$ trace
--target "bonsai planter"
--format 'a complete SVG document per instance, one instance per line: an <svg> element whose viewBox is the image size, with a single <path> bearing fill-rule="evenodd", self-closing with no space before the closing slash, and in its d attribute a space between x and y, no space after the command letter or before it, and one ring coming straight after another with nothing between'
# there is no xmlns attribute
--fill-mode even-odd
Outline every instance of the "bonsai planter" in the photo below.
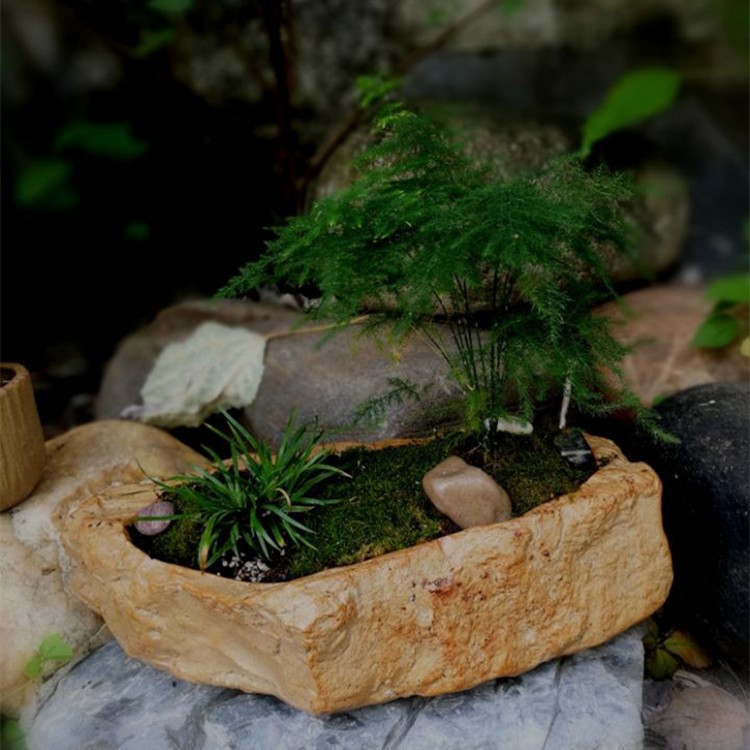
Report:
<svg viewBox="0 0 750 750"><path fill-rule="evenodd" d="M609 459L581 488L507 522L471 529L359 563L283 583L255 584L231 580L151 559L131 543L126 529L139 509L156 500L153 485L128 486L83 500L62 519L62 539L73 565L73 587L78 596L101 616L127 653L183 679L272 695L310 713L329 713L414 695L428 696L467 689L489 679L520 674L545 661L600 644L655 612L665 601L672 581L671 558L661 522L661 481L648 465L628 462L612 442L594 437L588 439L597 457Z"/></svg>

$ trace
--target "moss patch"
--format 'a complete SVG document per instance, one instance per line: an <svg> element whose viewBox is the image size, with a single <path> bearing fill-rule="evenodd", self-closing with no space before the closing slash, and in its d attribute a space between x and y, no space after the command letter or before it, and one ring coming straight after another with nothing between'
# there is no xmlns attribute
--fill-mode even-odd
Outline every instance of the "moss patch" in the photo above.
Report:
<svg viewBox="0 0 750 750"><path fill-rule="evenodd" d="M315 550L304 546L288 549L283 557L272 562L281 568L285 579L308 575L327 568L350 564L436 538L459 530L451 521L436 510L424 493L421 483L424 474L450 455L459 455L470 464L485 469L510 494L514 515L522 515L535 506L556 496L574 491L590 474L573 469L559 455L549 439L543 433L526 436L498 435L490 456L472 438L455 434L441 437L423 444L394 447L373 451L362 448L351 449L329 460L351 475L352 479L334 478L323 485L319 497L344 498L340 504L317 508L301 520L315 532L311 538ZM143 537L131 529L133 542L153 557L191 567L197 567L197 547L201 529L197 523L181 520L173 523L167 531L155 537Z"/></svg>

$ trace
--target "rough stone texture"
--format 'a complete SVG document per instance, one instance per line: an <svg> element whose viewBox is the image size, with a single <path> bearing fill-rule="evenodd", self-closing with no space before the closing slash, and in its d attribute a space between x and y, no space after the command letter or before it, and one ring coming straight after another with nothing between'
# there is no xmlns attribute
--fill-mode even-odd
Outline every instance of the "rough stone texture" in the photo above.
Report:
<svg viewBox="0 0 750 750"><path fill-rule="evenodd" d="M469 691L430 699L412 698L325 717L310 716L272 698L182 682L126 656L116 643L110 643L76 666L41 703L37 711L25 717L29 750L142 750L146 748L172 748L176 750L298 750L333 747L361 750L474 750L640 750L643 734L640 718L643 652L638 626L599 647L543 665L521 677L487 682Z"/></svg>
<svg viewBox="0 0 750 750"><path fill-rule="evenodd" d="M506 521L512 516L512 506L508 494L485 472L477 467L471 466L458 456L450 456L424 475L422 482L424 491L438 510L447 516L462 529Z"/></svg>
<svg viewBox="0 0 750 750"><path fill-rule="evenodd" d="M416 335L401 347L381 346L369 337L362 337L359 325L337 332L334 337L322 344L322 333L300 334L275 338L268 343L264 376L255 401L244 409L245 422L256 436L277 446L290 413L294 410L301 424L316 420L328 440L350 440L371 441L383 438L422 436L435 426L457 421L462 393L450 375L448 365L425 338ZM388 405L375 424L367 422L353 423L355 410L370 400L381 397L392 389L388 381L394 377L415 385L420 397L418 402L408 398ZM442 331L448 349L452 348L449 332Z"/></svg>
<svg viewBox="0 0 750 750"><path fill-rule="evenodd" d="M0 704L5 711L16 712L36 689L23 674L23 667L45 637L57 631L72 648L77 657L99 643L103 622L70 592L68 560L60 544L56 519L82 499L118 484L138 482L144 477L138 463L151 475L163 477L186 471L192 464L205 464L203 458L161 430L128 422L101 422L82 426L46 443L47 459L41 480L32 495L22 504L0 516L0 541L3 551L2 594L0 598Z"/></svg>
<svg viewBox="0 0 750 750"><path fill-rule="evenodd" d="M624 345L636 347L622 362L623 372L632 389L645 405L652 405L656 397L664 397L694 386L721 381L747 380L750 376L750 360L739 352L739 342L719 350L694 347L691 342L697 328L712 308L712 303L705 299L705 290L681 286L660 285L623 295L623 305L608 303L596 309L597 314L605 315L615 322L613 333Z"/></svg>
<svg viewBox="0 0 750 750"><path fill-rule="evenodd" d="M64 543L75 564L75 589L82 600L103 616L109 628L128 653L185 679L279 696L292 705L316 713L338 711L415 694L427 696L466 689L493 677L520 674L547 660L600 644L652 613L665 601L673 577L669 552L661 526L661 484L646 464L628 464L612 442L591 438L595 453L611 460L572 495L564 496L506 523L476 528L354 565L279 584L249 584L153 561L130 543L124 526L154 497L148 490L134 496L131 487L90 497L68 513L64 523Z"/></svg>
<svg viewBox="0 0 750 750"><path fill-rule="evenodd" d="M717 655L729 661L745 680L750 676L750 580L748 574L750 567L750 383L710 383L682 391L656 406L663 427L681 440L676 446L653 443L643 438L634 445L631 454L650 463L664 481L664 525L674 557L675 584L667 604L669 612L693 631Z"/></svg>

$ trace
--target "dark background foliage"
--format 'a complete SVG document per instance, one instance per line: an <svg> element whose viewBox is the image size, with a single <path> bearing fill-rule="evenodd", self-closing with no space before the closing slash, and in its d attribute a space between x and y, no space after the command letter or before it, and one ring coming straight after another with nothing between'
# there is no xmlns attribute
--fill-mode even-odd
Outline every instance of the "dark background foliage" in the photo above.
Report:
<svg viewBox="0 0 750 750"><path fill-rule="evenodd" d="M573 30L554 44L528 47L512 35L515 15L551 5L531 0L496 2L302 0L5 0L2 7L2 334L2 359L24 363L34 375L43 422L83 419L64 410L86 410L107 361L120 339L166 306L185 297L211 295L262 248L267 228L302 207L307 185L330 152L329 146L357 122L355 78L365 74L404 74L404 90L420 96L488 101L512 113L551 116L576 129L617 75L639 64L665 63L682 71L686 82L677 115L660 119L648 134L691 180L693 210L686 259L710 247L714 272L727 270L742 249L742 219L747 217L747 26L745 2L702 3L720 14L717 35L690 35L666 3L642 4L653 8L596 35ZM510 36L467 47L466 40L480 33L489 13L504 13ZM562 25L584 13L586 3L562 0L554 4ZM613 162L634 143L626 138L613 141L608 152Z"/></svg>

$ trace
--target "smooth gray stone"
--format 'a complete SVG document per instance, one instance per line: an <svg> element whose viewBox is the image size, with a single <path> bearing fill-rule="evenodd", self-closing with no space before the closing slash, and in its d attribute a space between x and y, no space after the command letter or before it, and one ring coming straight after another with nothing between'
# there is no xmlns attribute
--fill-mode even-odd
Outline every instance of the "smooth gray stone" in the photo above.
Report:
<svg viewBox="0 0 750 750"><path fill-rule="evenodd" d="M600 647L547 663L522 676L491 681L466 692L432 698L412 698L323 717L310 716L273 698L183 682L126 656L114 641L87 657L64 676L40 705L35 716L23 716L29 750L285 750L340 748L355 750L460 750L641 750L643 739L641 719L643 656L641 627L635 627Z"/></svg>

